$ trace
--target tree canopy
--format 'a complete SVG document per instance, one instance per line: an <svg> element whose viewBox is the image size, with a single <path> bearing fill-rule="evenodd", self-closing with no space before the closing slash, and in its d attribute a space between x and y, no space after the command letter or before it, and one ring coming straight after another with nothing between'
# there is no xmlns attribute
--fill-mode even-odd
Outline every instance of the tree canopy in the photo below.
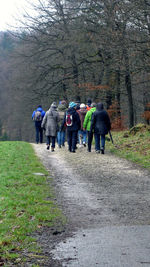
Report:
<svg viewBox="0 0 150 267"><path fill-rule="evenodd" d="M150 64L149 58L150 56L150 0L128 0L79 0L38 0L38 4L32 4L32 8L36 11L36 15L32 16L26 12L18 30L10 33L1 33L0 46L2 57L0 61L1 66L0 81L1 105L4 111L0 119L10 139L31 140L33 135L31 119L31 113L39 103L43 105L44 109L47 109L52 101L64 99L67 101L80 99L81 102L86 102L89 97L96 102L103 102L106 109L113 115L112 120L118 119L120 125L124 124L125 127L131 127L136 123L144 120L149 124L149 113L150 93L149 86Z"/></svg>

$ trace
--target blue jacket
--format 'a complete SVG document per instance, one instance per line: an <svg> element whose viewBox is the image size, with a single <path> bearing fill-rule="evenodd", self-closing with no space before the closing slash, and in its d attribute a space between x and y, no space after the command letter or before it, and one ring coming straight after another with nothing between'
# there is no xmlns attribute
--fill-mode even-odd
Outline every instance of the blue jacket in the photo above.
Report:
<svg viewBox="0 0 150 267"><path fill-rule="evenodd" d="M40 107L39 107L33 112L32 117L32 121L35 115L35 112L38 111L40 111L43 119L45 115L45 111Z"/></svg>
<svg viewBox="0 0 150 267"><path fill-rule="evenodd" d="M67 113L71 114L73 119L73 123L72 126L67 126L67 130L70 131L78 131L80 129L81 125L81 123L79 115L74 108L69 108L66 112L64 118L61 128L61 131L66 123L66 113Z"/></svg>

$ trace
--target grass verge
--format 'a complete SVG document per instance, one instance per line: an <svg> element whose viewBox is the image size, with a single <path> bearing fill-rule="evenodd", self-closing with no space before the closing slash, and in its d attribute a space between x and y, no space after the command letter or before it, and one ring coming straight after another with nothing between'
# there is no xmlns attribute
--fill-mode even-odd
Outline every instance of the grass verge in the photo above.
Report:
<svg viewBox="0 0 150 267"><path fill-rule="evenodd" d="M54 195L47 179L48 173L35 155L33 149L30 144L23 142L0 142L0 266L4 266L6 262L13 262L13 264L26 260L20 252L26 249L27 251L36 253L39 249L36 244L36 240L30 234L45 226L51 226L55 225L56 220L64 220L63 216L53 201ZM42 173L43 175L37 175L37 173Z"/></svg>
<svg viewBox="0 0 150 267"><path fill-rule="evenodd" d="M112 132L113 139L114 141L114 145L109 141L106 142L106 148L110 150L110 152L111 152L119 156L127 159L136 163L145 168L146 168L150 169L150 126L147 126L143 124L139 124L134 127L128 131L114 132Z"/></svg>

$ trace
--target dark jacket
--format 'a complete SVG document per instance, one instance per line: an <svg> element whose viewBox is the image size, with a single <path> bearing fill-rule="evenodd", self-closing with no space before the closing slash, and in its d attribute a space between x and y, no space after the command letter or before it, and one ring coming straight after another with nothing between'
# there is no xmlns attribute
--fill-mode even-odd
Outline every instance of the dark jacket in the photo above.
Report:
<svg viewBox="0 0 150 267"><path fill-rule="evenodd" d="M73 122L72 126L67 126L67 130L70 131L78 131L80 129L81 125L80 119L79 115L74 108L69 108L66 112L67 114L68 112L71 116L72 114ZM65 114L63 122L61 127L61 131L63 128L65 124L66 126L66 114Z"/></svg>
<svg viewBox="0 0 150 267"><path fill-rule="evenodd" d="M98 134L107 134L108 132L111 128L110 118L109 117L107 112L103 109L103 105L102 103L98 103L96 109L97 110L93 113L92 118L90 131L92 131L94 128L94 132Z"/></svg>

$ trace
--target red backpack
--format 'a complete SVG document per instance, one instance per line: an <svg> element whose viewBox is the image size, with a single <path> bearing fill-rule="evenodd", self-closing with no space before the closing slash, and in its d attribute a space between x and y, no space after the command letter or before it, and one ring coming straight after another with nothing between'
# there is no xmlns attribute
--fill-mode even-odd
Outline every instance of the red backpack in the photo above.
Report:
<svg viewBox="0 0 150 267"><path fill-rule="evenodd" d="M72 126L73 124L73 118L72 114L66 113L66 126Z"/></svg>

